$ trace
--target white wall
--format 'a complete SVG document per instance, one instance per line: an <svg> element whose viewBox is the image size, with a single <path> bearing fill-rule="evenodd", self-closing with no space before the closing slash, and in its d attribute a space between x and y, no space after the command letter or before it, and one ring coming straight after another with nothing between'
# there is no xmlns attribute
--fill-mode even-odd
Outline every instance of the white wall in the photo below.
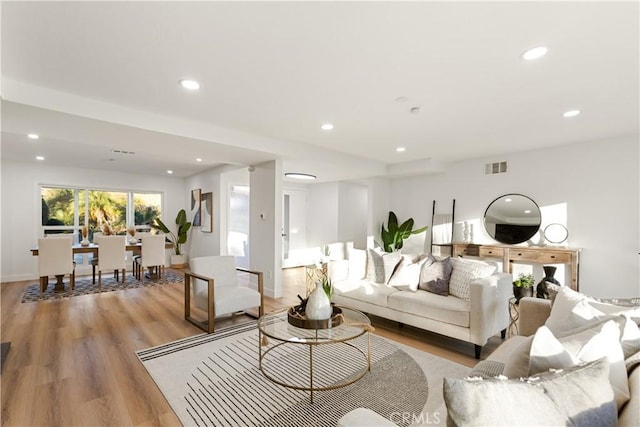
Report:
<svg viewBox="0 0 640 427"><path fill-rule="evenodd" d="M185 189L185 181L179 178L161 177L73 168L67 168L51 166L45 164L39 165L3 161L1 175L2 179L1 186L1 242L2 246L0 271L1 281L31 280L37 278L37 258L31 255L30 249L37 245L39 226L41 219L41 206L40 185L80 187L109 190L155 191L164 193L163 218L169 219L168 224L172 224L178 211L188 207L189 194Z"/></svg>
<svg viewBox="0 0 640 427"><path fill-rule="evenodd" d="M508 193L520 193L530 197L541 207L543 224L551 221L544 216L554 210L549 207L566 204L566 225L569 231L568 247L582 248L580 270L580 290L596 297L628 297L640 295L639 263L639 150L637 137L575 144L468 161L451 164L447 171L441 174L390 180L389 204L399 217L413 217L417 224L430 224L432 200L436 200L439 206L450 210L452 199L456 198L456 229L454 240L460 241L460 223L465 220L474 224L474 242L487 243L494 241L485 233L482 223L483 214L488 204L498 196ZM484 175L484 163L508 160L509 169L507 174ZM542 278L542 270L538 265L534 271L537 280Z"/></svg>
<svg viewBox="0 0 640 427"><path fill-rule="evenodd" d="M337 223L338 227L337 234L337 241L342 241L353 242L355 248L366 248L366 241L367 235L366 222L362 220L367 216L368 201L367 192L367 187L358 184L347 182L341 182L339 186L338 217Z"/></svg>
<svg viewBox="0 0 640 427"><path fill-rule="evenodd" d="M328 243L338 241L338 215L337 217L338 208L339 182L332 183L322 183L309 185L308 213L309 247L320 247Z"/></svg>
<svg viewBox="0 0 640 427"><path fill-rule="evenodd" d="M280 159L256 165L254 171L250 175L250 228L249 245L251 269L264 272L264 293L269 296L278 298L282 296L281 270L282 260L282 238L281 234L282 218L282 167Z"/></svg>

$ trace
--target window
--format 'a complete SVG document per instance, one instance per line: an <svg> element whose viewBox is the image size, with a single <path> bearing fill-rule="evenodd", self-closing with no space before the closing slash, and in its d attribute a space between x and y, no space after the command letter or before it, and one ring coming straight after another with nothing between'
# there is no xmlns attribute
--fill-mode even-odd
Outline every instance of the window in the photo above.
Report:
<svg viewBox="0 0 640 427"><path fill-rule="evenodd" d="M158 193L146 193L122 191L110 191L90 189L47 187L41 187L42 211L42 226L44 234L65 233L73 233L84 225L88 226L91 240L93 232L101 230L104 225L108 225L118 234L124 234L128 228L133 226L138 230L149 230L155 218L161 216L162 194Z"/></svg>

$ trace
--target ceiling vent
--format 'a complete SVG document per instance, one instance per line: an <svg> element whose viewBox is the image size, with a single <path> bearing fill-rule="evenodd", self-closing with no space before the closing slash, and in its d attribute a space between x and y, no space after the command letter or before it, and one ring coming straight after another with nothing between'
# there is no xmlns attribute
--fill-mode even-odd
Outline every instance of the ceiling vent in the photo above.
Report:
<svg viewBox="0 0 640 427"><path fill-rule="evenodd" d="M507 171L507 163L508 162L504 161L503 162L499 162L487 163L485 166L485 174L495 174L506 173Z"/></svg>
<svg viewBox="0 0 640 427"><path fill-rule="evenodd" d="M122 150L114 149L112 149L112 152L115 153L122 154L135 155L135 152Z"/></svg>

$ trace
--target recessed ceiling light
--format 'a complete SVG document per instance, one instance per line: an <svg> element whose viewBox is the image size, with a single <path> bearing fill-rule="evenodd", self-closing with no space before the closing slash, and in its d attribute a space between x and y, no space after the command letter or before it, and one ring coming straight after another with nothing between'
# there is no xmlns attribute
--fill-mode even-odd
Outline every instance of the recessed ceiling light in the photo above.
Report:
<svg viewBox="0 0 640 427"><path fill-rule="evenodd" d="M570 110L563 113L563 117L567 117L566 118L578 116L581 112L580 110Z"/></svg>
<svg viewBox="0 0 640 427"><path fill-rule="evenodd" d="M330 123L324 123L326 124L322 124L321 127L322 130L326 130L326 131L334 129L334 125Z"/></svg>
<svg viewBox="0 0 640 427"><path fill-rule="evenodd" d="M531 212L531 210L524 210L525 215L526 214L530 214Z"/></svg>
<svg viewBox="0 0 640 427"><path fill-rule="evenodd" d="M41 156L36 156L36 160L42 161L45 160L45 157Z"/></svg>
<svg viewBox="0 0 640 427"><path fill-rule="evenodd" d="M180 80L180 85L184 88L190 90L197 90L200 88L200 84L197 81L188 79L182 79L184 80Z"/></svg>
<svg viewBox="0 0 640 427"><path fill-rule="evenodd" d="M414 107L413 107L409 110L411 114L418 114L420 111L420 107L416 106Z"/></svg>
<svg viewBox="0 0 640 427"><path fill-rule="evenodd" d="M526 60L534 60L542 57L546 55L548 51L548 48L544 46L540 46L528 50L526 51L522 54L522 58Z"/></svg>
<svg viewBox="0 0 640 427"><path fill-rule="evenodd" d="M285 177L303 180L315 180L317 177L315 175L303 173L285 173Z"/></svg>
<svg viewBox="0 0 640 427"><path fill-rule="evenodd" d="M507 198L503 201L507 202L511 202L513 200L511 198Z"/></svg>
<svg viewBox="0 0 640 427"><path fill-rule="evenodd" d="M201 162L204 160L201 158L196 158L196 162Z"/></svg>
<svg viewBox="0 0 640 427"><path fill-rule="evenodd" d="M398 152L403 152L407 149L404 147L397 147L396 150Z"/></svg>
<svg viewBox="0 0 640 427"><path fill-rule="evenodd" d="M31 133L27 134L27 136L30 140L31 139L35 140L39 139L39 135L34 133Z"/></svg>
<svg viewBox="0 0 640 427"><path fill-rule="evenodd" d="M171 170L167 170L167 174L173 174L173 171Z"/></svg>

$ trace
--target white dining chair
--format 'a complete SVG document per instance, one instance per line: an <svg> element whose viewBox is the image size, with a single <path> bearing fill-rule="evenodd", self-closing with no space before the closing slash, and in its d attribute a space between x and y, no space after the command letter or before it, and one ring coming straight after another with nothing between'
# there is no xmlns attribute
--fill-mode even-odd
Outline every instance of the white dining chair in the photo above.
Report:
<svg viewBox="0 0 640 427"><path fill-rule="evenodd" d="M140 253L134 253L132 257L133 265L133 273L136 278L139 278L140 272L140 257L141 257ZM135 237L140 244L141 244L143 237L151 235L151 233L149 232L136 232Z"/></svg>
<svg viewBox="0 0 640 427"><path fill-rule="evenodd" d="M262 316L264 311L263 292L263 273L236 267L234 256L204 256L190 259L189 268L185 273L185 319L208 333L214 332L214 322L216 317L243 312L251 316L256 317L251 313L245 311L252 308L258 308L258 316ZM239 272L256 275L258 280L257 291L249 287L239 285L238 276ZM191 297L196 307L207 312L207 320L199 321L191 316ZM190 288L193 282L193 289Z"/></svg>
<svg viewBox="0 0 640 427"><path fill-rule="evenodd" d="M164 235L150 235L142 237L141 250L141 254L139 259L138 278L144 285L145 273L145 268L155 269L158 276L163 277L164 276L165 262L165 239Z"/></svg>
<svg viewBox="0 0 640 427"><path fill-rule="evenodd" d="M92 283L95 284L96 282L96 268L98 264L98 258L97 254L91 254L89 261L92 267ZM93 244L97 243L96 239L104 235L103 234L102 232L94 232L93 235Z"/></svg>
<svg viewBox="0 0 640 427"><path fill-rule="evenodd" d="M114 277L117 282L119 280L117 272L122 271L122 280L123 286L126 286L126 255L125 251L126 247L125 236L100 236L96 238L94 236L94 241L98 246L98 260L97 264L98 272L98 286L101 290L102 278L102 272L110 270L114 271Z"/></svg>
<svg viewBox="0 0 640 427"><path fill-rule="evenodd" d="M69 293L72 294L75 284L75 265L73 261L72 236L68 236L57 235L56 238L38 238L38 267L40 282L40 299L48 286L49 276L57 276L70 275Z"/></svg>

